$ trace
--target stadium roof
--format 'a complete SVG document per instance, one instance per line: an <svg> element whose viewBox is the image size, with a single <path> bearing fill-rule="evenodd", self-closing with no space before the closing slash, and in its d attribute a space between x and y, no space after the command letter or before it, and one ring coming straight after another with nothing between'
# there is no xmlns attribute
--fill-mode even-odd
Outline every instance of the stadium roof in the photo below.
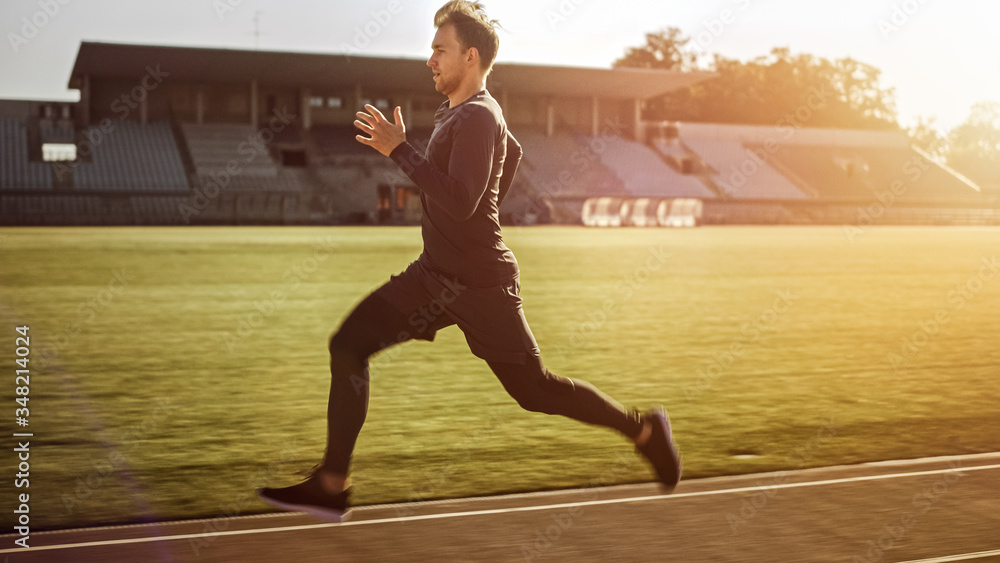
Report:
<svg viewBox="0 0 1000 563"><path fill-rule="evenodd" d="M304 85L313 88L353 88L357 83L376 91L397 91L425 84L430 92L433 82L424 60L331 54L280 52L82 42L69 81L69 88L79 88L79 77L140 79L148 73L147 66L157 67L172 80L197 81L212 83L248 82L255 78L262 84ZM698 83L715 75L711 73L697 72L688 73L642 69L606 69L497 63L491 75L488 87L495 89L501 87L513 94L596 97L615 99L646 99Z"/></svg>

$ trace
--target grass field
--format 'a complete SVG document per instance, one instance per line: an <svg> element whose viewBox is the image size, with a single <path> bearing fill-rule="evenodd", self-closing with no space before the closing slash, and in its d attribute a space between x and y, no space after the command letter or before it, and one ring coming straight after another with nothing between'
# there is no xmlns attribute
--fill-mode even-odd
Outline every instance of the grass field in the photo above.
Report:
<svg viewBox="0 0 1000 563"><path fill-rule="evenodd" d="M998 229L874 228L852 239L840 228L704 228L689 230L601 230L555 227L511 229L505 235L521 266L525 310L548 367L558 374L586 379L628 405L666 404L674 421L688 477L1000 450L1000 276L995 273L1000 237ZM328 375L326 340L352 305L420 253L417 228L32 228L0 230L0 342L0 360L13 370L15 326L30 325L31 524L36 528L267 511L251 494L256 486L295 483L323 455ZM374 358L370 415L355 457L356 501L361 504L651 480L650 471L627 442L609 431L519 410L453 326L431 343L409 343ZM16 456L8 448L0 495L12 507ZM14 382L11 376L2 395L9 427L14 427ZM3 525L11 525L12 511L4 507Z"/></svg>

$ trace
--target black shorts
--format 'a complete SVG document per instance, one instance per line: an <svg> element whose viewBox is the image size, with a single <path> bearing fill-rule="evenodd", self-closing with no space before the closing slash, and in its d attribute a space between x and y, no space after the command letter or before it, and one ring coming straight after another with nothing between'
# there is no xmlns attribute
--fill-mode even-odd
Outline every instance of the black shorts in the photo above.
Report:
<svg viewBox="0 0 1000 563"><path fill-rule="evenodd" d="M389 281L373 292L406 316L413 331L403 339L413 338L432 341L437 331L454 324L462 330L473 354L487 361L523 364L531 357L540 357L540 351L523 313L522 300L519 295L520 283L518 275L499 285L482 288L467 287L457 280L434 270L419 259L410 264L403 272L391 276Z"/></svg>

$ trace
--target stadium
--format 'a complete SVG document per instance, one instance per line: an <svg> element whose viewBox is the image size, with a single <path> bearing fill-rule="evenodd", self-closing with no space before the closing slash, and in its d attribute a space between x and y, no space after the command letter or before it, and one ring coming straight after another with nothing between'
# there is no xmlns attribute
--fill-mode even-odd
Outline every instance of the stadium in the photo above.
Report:
<svg viewBox="0 0 1000 563"><path fill-rule="evenodd" d="M369 293L408 267L421 252L421 191L391 160L356 141L355 112L369 103L386 113L401 106L409 142L421 151L429 145L440 103L424 59L361 54L141 44L82 40L64 86L80 100L0 99L0 322L10 338L0 358L17 372L4 400L15 413L0 548L4 561L725 561L830 561L918 563L997 560L1000 507L997 492L1000 348L1000 190L978 184L916 144L906 131L813 127L830 94L814 88L782 120L766 125L651 119L653 103L717 79L716 72L497 63L486 83L525 154L499 214L505 244L516 253L525 313L552 372L585 379L636 410L663 400L684 457L684 479L666 495L631 441L609 439L608 430L522 409L454 326L440 331L433 342L408 341L372 356L370 409L352 461L352 520L327 524L298 511L277 513L253 491L299 481L324 451L331 358L330 331ZM565 0L544 39L592 10L613 17L608 6ZM173 12L219 31L206 3ZM318 4L292 14L303 35ZM738 33L738 26L719 15L719 32ZM225 0L218 24L242 2ZM117 7L99 13L117 26Z"/></svg>
<svg viewBox="0 0 1000 563"><path fill-rule="evenodd" d="M426 88L425 61L353 56L129 45L84 42L80 46L68 85L80 93L80 102L0 101L3 159L0 163L0 223L7 225L267 225L416 224L420 213L415 186L382 157L354 140L354 111L368 102L383 110L399 105L408 119L408 139L417 146L426 145L440 99ZM677 226L701 224L909 224L994 225L1000 223L999 199L912 147L905 133L803 128L825 97L817 90L787 121L770 127L644 121L642 108L646 100L705 81L711 74L631 69L600 69L498 64L488 86L502 105L509 127L526 150L521 172L502 210L503 221L514 224L554 223L605 226Z"/></svg>

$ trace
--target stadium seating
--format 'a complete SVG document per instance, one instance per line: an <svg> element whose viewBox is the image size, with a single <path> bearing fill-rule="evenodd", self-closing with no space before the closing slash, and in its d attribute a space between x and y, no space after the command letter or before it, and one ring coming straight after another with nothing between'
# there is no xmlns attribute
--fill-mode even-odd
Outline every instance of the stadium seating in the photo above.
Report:
<svg viewBox="0 0 1000 563"><path fill-rule="evenodd" d="M894 199L915 202L957 202L979 199L979 194L973 188L935 163L909 148L866 146L848 147L813 145L784 145L772 155L776 161L800 182L816 192L820 200L871 200L882 192L895 190ZM750 146L759 150L762 146Z"/></svg>
<svg viewBox="0 0 1000 563"><path fill-rule="evenodd" d="M752 199L804 199L808 196L800 190L790 181L770 166L767 161L754 154L738 140L711 139L694 136L685 136L683 127L681 131L683 144L696 154L712 169L710 176L714 183L730 197Z"/></svg>
<svg viewBox="0 0 1000 563"><path fill-rule="evenodd" d="M167 122L155 122L146 124L130 121L113 121L110 130L102 130L98 127L90 127L83 133L87 140L80 149L81 156L86 152L91 152L90 160L74 163L74 189L81 190L163 191L189 191L187 177L175 139Z"/></svg>
<svg viewBox="0 0 1000 563"><path fill-rule="evenodd" d="M872 147L865 149L864 158L869 167L866 184L869 189L875 191L891 190L894 183L901 182L901 187L897 184L900 200L917 201L939 204L948 202L959 203L980 201L981 194L961 179L927 157L910 148Z"/></svg>
<svg viewBox="0 0 1000 563"><path fill-rule="evenodd" d="M629 194L642 197L696 198L709 199L715 198L715 194L696 177L679 173L666 164L658 154L644 144L615 136L603 136L597 137L578 135L577 140L579 145L599 156L602 163L622 180Z"/></svg>
<svg viewBox="0 0 1000 563"><path fill-rule="evenodd" d="M51 190L53 185L51 167L47 162L29 162L26 124L25 120L13 118L0 118L0 189L17 190Z"/></svg>
<svg viewBox="0 0 1000 563"><path fill-rule="evenodd" d="M266 146L253 128L247 124L187 124L181 125L197 172L201 176L224 171L231 167L237 168L242 176L262 177L273 178L277 176L277 167Z"/></svg>
<svg viewBox="0 0 1000 563"><path fill-rule="evenodd" d="M358 133L357 129L351 125L336 125L314 124L307 135L314 152L312 161L321 163L331 161L338 157L344 156L357 155L361 156L370 154L371 149L358 142L355 137Z"/></svg>
<svg viewBox="0 0 1000 563"><path fill-rule="evenodd" d="M548 196L592 196L626 194L624 183L602 164L596 154L589 153L575 141L571 135L558 132L548 137L539 132L528 130L520 130L513 133L523 148L524 156L518 174L523 176L534 186L535 190Z"/></svg>
<svg viewBox="0 0 1000 563"><path fill-rule="evenodd" d="M220 189L240 191L259 192L269 191L296 192L306 191L309 183L302 170L294 170L281 167L274 160L270 148L249 124L183 124L182 127L199 182L202 186L217 185ZM270 142L302 143L302 139L294 128L288 127Z"/></svg>

